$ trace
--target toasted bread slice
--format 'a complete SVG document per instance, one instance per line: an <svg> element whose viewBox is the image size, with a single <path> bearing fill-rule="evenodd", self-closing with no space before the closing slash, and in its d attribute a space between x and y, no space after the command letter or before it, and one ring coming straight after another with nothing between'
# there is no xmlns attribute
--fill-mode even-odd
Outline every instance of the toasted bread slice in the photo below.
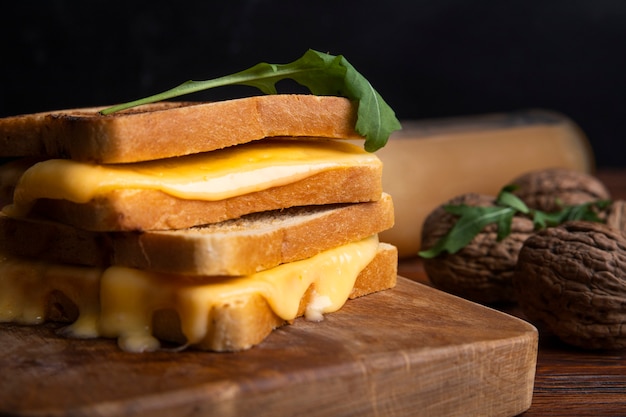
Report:
<svg viewBox="0 0 626 417"><path fill-rule="evenodd" d="M321 251L375 234L393 227L394 213L392 198L384 193L382 198L375 202L298 207L282 210L251 214L238 219L180 230L138 233L134 232L104 233L87 231L57 222L25 218L13 218L0 214L0 251L17 256L22 256L55 262L81 265L104 266L112 264L171 273L191 275L246 275L281 264L309 257Z"/></svg>
<svg viewBox="0 0 626 417"><path fill-rule="evenodd" d="M265 299L257 295L246 299L228 301L213 311L212 322L206 337L199 343L191 347L203 350L216 351L238 351L247 349L262 342L274 329L288 323L274 313ZM380 243L376 257L359 273L349 299L353 299L392 288L396 285L397 275L397 250L394 246L384 243ZM176 318L171 312L162 311L154 316L154 334L162 340L183 343ZM313 288L310 288L301 300L297 317L303 316L307 308L313 299ZM247 323L242 326L236 323Z"/></svg>
<svg viewBox="0 0 626 417"><path fill-rule="evenodd" d="M240 217L247 214L299 206L376 201L382 197L382 164L360 166L342 167L322 172L292 183L217 201L189 200L178 198L157 190L141 190L115 189L94 199L87 203L76 203L64 200L41 199L34 204L29 214L71 225L85 230L98 231L141 231L183 229L195 226L219 222Z"/></svg>
<svg viewBox="0 0 626 417"><path fill-rule="evenodd" d="M0 302L0 321L16 322L26 324L36 324L52 320L72 324L62 333L74 337L98 337L101 333L99 325L102 296L100 282L102 270L89 267L74 267L48 264L37 261L16 260L8 261L3 260L0 264ZM216 351L235 351L247 349L261 342L272 330L289 322L279 317L264 297L254 292L244 292L220 300L204 313L210 316L205 329L198 329L204 337L188 347ZM391 245L379 242L375 256L358 274L348 298L352 299L396 286L397 273L397 249ZM152 335L161 340L177 343L187 347L187 341L183 334L179 317L173 310L164 309L154 311L151 320ZM308 288L300 300L296 317L302 316L315 298L315 287Z"/></svg>
<svg viewBox="0 0 626 417"><path fill-rule="evenodd" d="M354 130L356 119L356 105L349 100L341 97L285 94L258 96L209 103L165 102L143 106L106 116L98 114L102 107L64 110L0 118L0 157L31 156L54 158L65 158L100 163L123 163L158 159L209 151L268 137L290 136L294 137L361 138Z"/></svg>
<svg viewBox="0 0 626 417"><path fill-rule="evenodd" d="M182 229L197 225L219 222L255 212L282 209L295 206L372 201L379 199L382 191L382 163L376 156L344 141L328 140L285 140L269 139L215 151L175 158L132 164L101 165L58 159L46 160L27 169L16 184L13 203L8 210L14 216L38 215L87 230L100 231L159 230ZM5 177L3 168L0 179Z"/></svg>
<svg viewBox="0 0 626 417"><path fill-rule="evenodd" d="M26 170L40 160L36 158L20 158L15 160L10 161L0 164L0 207L3 207L13 202L14 189L20 178Z"/></svg>

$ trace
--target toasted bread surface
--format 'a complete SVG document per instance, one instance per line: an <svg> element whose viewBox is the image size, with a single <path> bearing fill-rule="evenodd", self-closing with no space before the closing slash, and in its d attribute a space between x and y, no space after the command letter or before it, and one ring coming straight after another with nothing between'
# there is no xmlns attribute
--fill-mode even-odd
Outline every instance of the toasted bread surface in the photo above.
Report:
<svg viewBox="0 0 626 417"><path fill-rule="evenodd" d="M147 105L106 116L98 114L103 107L65 110L0 118L0 157L13 156L43 156L51 158L65 158L100 163L124 163L164 158L209 151L268 137L292 136L296 137L361 138L354 130L356 119L356 105L349 100L342 97L282 94L258 96L215 102L166 102Z"/></svg>
<svg viewBox="0 0 626 417"><path fill-rule="evenodd" d="M273 330L288 323L275 315L265 299L257 295L235 300L228 300L220 307L213 310L210 327L205 338L192 348L214 351L238 351L247 349L262 342ZM350 299L361 297L376 292L392 288L396 285L397 273L397 249L392 245L380 243L376 256L361 272L357 278ZM177 319L170 313L163 312L163 316L155 315L153 330L156 336L163 340L184 343L180 337L181 333L177 326ZM312 289L308 289L301 301L298 316L304 315L307 305L312 301Z"/></svg>
<svg viewBox="0 0 626 417"><path fill-rule="evenodd" d="M394 218L393 203L390 195L384 194L381 199L374 202L309 206L251 214L237 219L187 229L155 232L90 232L64 224L40 219L14 218L0 214L0 251L14 255L62 263L97 266L119 265L170 273L193 275L244 275L273 267L279 264L306 258L324 250L378 233L393 226Z"/></svg>
<svg viewBox="0 0 626 417"><path fill-rule="evenodd" d="M138 268L193 275L246 275L285 263L307 258L325 250L376 234L393 226L394 219L392 198L385 193L377 202L354 203L343 205L308 206L269 212L257 213L238 219L215 224L197 227L183 231L152 232L140 234L123 234L115 240L114 262Z"/></svg>
<svg viewBox="0 0 626 417"><path fill-rule="evenodd" d="M298 206L375 201L382 196L382 164L365 165L330 169L292 183L217 201L186 200L172 196L157 190L143 190L115 189L84 204L60 200L41 199L35 203L30 214L36 215L87 230L96 231L135 231L185 229L193 226L219 222L252 213Z"/></svg>

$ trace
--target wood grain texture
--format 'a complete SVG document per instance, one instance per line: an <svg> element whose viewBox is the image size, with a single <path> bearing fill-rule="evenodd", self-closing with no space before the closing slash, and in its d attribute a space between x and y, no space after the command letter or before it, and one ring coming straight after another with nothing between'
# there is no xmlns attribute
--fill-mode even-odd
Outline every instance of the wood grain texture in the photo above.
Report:
<svg viewBox="0 0 626 417"><path fill-rule="evenodd" d="M0 324L0 374L0 414L23 416L47 415L118 416L214 415L219 416L405 416L511 416L522 412L530 407L536 361L537 335L535 328L516 318L466 301L400 277L396 288L348 302L341 311L327 316L321 324L300 320L274 332L260 345L248 351L232 354L217 354L191 351L133 354L120 351L111 340L68 340L55 335L53 325L30 327Z"/></svg>
<svg viewBox="0 0 626 417"><path fill-rule="evenodd" d="M542 328L539 335L537 367L531 407L523 413L523 417L620 416L626 415L626 350L618 351L586 351L566 345ZM430 284L419 259L406 259L399 263L399 272L410 279L426 285ZM524 319L524 315L516 305L498 306L502 312Z"/></svg>

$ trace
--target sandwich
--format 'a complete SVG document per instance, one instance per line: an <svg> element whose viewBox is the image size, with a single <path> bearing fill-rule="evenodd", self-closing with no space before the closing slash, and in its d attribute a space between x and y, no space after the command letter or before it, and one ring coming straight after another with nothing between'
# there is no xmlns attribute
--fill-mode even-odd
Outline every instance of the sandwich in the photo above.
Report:
<svg viewBox="0 0 626 417"><path fill-rule="evenodd" d="M397 248L378 240L378 233L393 227L393 201L382 189L382 163L370 149L352 141L369 142L368 133L359 128L362 102L351 97L313 94L273 94L213 102L168 101L135 105L107 114L110 107L72 109L0 118L0 156L13 159L0 168L0 183L3 208L0 219L0 321L33 324L49 321L66 322L61 331L66 337L114 337L122 350L140 352L169 347L238 352L261 343L274 329L302 317L317 321L341 308L347 300L394 287L397 269ZM354 71L345 61L311 51L304 55L345 67Z"/></svg>

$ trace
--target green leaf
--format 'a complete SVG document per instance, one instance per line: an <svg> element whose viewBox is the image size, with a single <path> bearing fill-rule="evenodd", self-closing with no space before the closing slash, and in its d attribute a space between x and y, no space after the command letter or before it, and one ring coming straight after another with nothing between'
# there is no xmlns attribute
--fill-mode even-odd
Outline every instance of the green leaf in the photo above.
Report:
<svg viewBox="0 0 626 417"><path fill-rule="evenodd" d="M460 217L449 231L430 249L418 252L418 255L424 258L433 258L444 252L453 254L470 243L477 234L485 227L490 224L497 224L497 240L500 241L510 235L514 216L519 213L530 216L536 230L554 226L572 220L580 220L602 222L602 220L598 215L598 211L606 208L611 204L611 200L599 200L578 205L568 206L557 212L547 213L537 210L530 210L525 203L511 192L515 189L510 186L506 186L499 192L495 206L445 205L444 210Z"/></svg>
<svg viewBox="0 0 626 417"><path fill-rule="evenodd" d="M507 237L511 233L512 225L512 221L515 214L515 209L510 210L502 213L501 217L497 218L497 240L500 241Z"/></svg>
<svg viewBox="0 0 626 417"><path fill-rule="evenodd" d="M560 212L550 213L546 213L541 211L535 210L537 211L533 211L533 220L534 228L538 230L543 229L547 227L551 227L560 224L562 221L562 213Z"/></svg>
<svg viewBox="0 0 626 417"><path fill-rule="evenodd" d="M598 212L606 208L611 204L611 200L596 200L598 201L589 202L578 205L565 206L559 211L552 213L545 213L537 210L533 212L533 221L536 229L542 229L548 227L552 227L568 221L579 220L597 222L602 222L603 220L599 217Z"/></svg>
<svg viewBox="0 0 626 417"><path fill-rule="evenodd" d="M455 253L470 243L475 236L489 224L495 223L506 229L510 230L510 222L515 212L513 208L507 207L491 206L487 207L483 206L451 205L445 206L446 211L460 216L458 220L446 235L441 239L431 248L427 250L418 252L422 258L432 258L445 251L451 254ZM509 225L505 225L508 220Z"/></svg>
<svg viewBox="0 0 626 417"><path fill-rule="evenodd" d="M100 113L104 115L141 105L169 99L204 90L229 85L243 85L255 87L265 94L277 94L276 83L284 79L290 79L309 89L313 95L333 95L342 96L357 102L357 118L355 130L366 138L364 148L372 153L384 146L392 132L402 128L392 109L375 90L366 78L362 75L341 55L335 56L309 49L302 57L288 64L278 64L260 63L248 69L229 75L205 81L188 81L161 93L104 109Z"/></svg>
<svg viewBox="0 0 626 417"><path fill-rule="evenodd" d="M519 212L526 214L530 211L526 204L518 197L514 194L511 191L508 187L505 187L499 194L496 201L496 204L503 205L514 209Z"/></svg>

